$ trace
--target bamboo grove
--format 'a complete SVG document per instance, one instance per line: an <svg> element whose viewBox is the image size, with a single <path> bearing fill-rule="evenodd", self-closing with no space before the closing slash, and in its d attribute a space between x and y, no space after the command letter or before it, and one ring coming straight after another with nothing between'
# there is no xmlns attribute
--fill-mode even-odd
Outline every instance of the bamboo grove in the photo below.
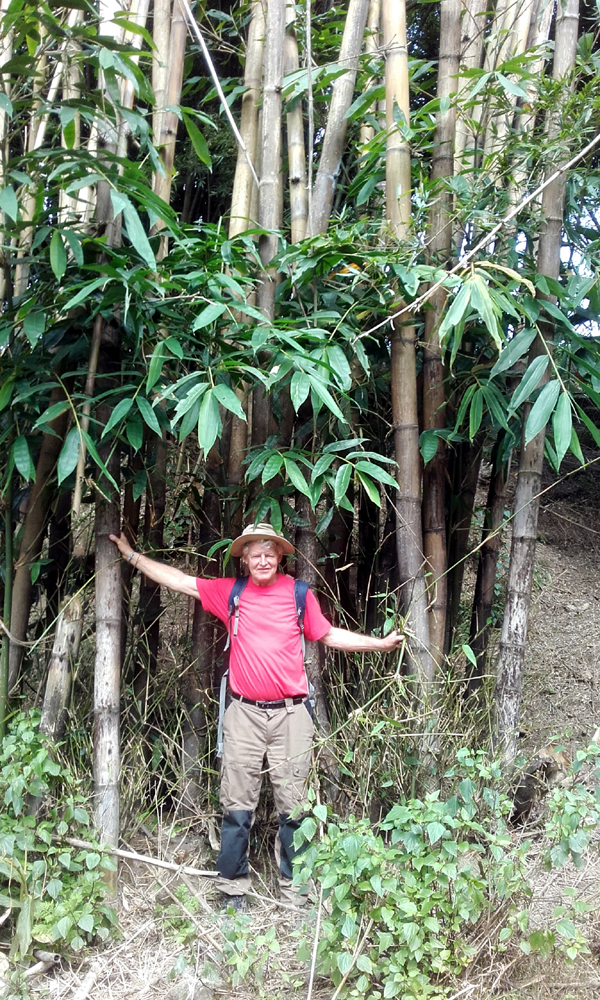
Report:
<svg viewBox="0 0 600 1000"><path fill-rule="evenodd" d="M108 536L123 524L132 542L160 558L176 558L199 575L226 572L227 543L249 519L268 520L296 539L296 573L320 591L329 614L370 630L401 614L410 640L403 668L421 705L431 707L463 644L469 655L460 695L476 705L486 675L496 675L495 739L515 756L543 461L585 463L584 449L600 446L597 330L600 187L595 142L600 122L597 29L592 9L572 0L443 0L437 5L388 0L227 2L206 9L187 0L49 3L1 0L0 189L2 232L0 343L4 608L0 713L3 725L12 701L27 697L54 641L44 708L46 731L60 734L86 605L95 642L92 701L97 824L107 843L119 838L120 708L128 699L142 718L164 658L164 594L120 563ZM197 603L188 642L175 650L182 707L181 797L192 807L199 795L212 691L221 660L220 636ZM513 477L510 563L497 662L489 662L498 561L511 468ZM335 697L319 649L308 651L322 733L328 733ZM476 595L466 607L463 569L478 530ZM475 495L482 467L488 470L488 502L476 528Z"/></svg>

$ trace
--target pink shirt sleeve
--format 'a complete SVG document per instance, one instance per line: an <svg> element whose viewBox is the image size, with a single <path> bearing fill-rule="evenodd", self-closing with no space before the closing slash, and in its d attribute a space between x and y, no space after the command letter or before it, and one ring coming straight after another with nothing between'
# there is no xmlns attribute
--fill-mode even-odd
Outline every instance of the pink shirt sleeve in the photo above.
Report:
<svg viewBox="0 0 600 1000"><path fill-rule="evenodd" d="M316 597L310 589L307 592L304 625L305 635L308 640L313 641L317 641L323 638L331 628L331 624L322 613Z"/></svg>

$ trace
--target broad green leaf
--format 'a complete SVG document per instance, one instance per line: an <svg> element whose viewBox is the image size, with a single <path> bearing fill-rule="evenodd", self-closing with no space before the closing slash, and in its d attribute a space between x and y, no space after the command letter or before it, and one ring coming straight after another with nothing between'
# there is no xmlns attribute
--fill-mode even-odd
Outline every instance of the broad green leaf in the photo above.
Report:
<svg viewBox="0 0 600 1000"><path fill-rule="evenodd" d="M80 289L62 308L63 313L67 313L89 297L94 290L105 286L109 279L106 277L101 277L85 284Z"/></svg>
<svg viewBox="0 0 600 1000"><path fill-rule="evenodd" d="M103 180L102 175L97 173L91 173L72 182L66 187L65 192L67 194L73 194L85 187L91 186L99 181Z"/></svg>
<svg viewBox="0 0 600 1000"><path fill-rule="evenodd" d="M509 410L509 415L515 412L518 407L528 398L538 385L546 370L549 360L547 355L541 355L533 360L524 374L511 399Z"/></svg>
<svg viewBox="0 0 600 1000"><path fill-rule="evenodd" d="M188 115L184 113L183 118L187 132L195 152L199 160L203 163L210 169L212 168L212 162L207 143L204 137L198 128Z"/></svg>
<svg viewBox="0 0 600 1000"><path fill-rule="evenodd" d="M11 185L4 187L0 193L0 208L12 221L16 223L18 218L18 203L15 192L13 187Z"/></svg>
<svg viewBox="0 0 600 1000"><path fill-rule="evenodd" d="M84 256L79 236L75 233L69 230L62 230L62 234L68 243L76 263L81 267L84 263Z"/></svg>
<svg viewBox="0 0 600 1000"><path fill-rule="evenodd" d="M466 644L462 644L462 649L465 655L470 662L476 667L477 665L477 660L475 654L472 649L470 645Z"/></svg>
<svg viewBox="0 0 600 1000"><path fill-rule="evenodd" d="M173 418L173 423L177 423L182 416L187 413L194 404L204 393L209 387L209 383L200 383L190 389L186 396L181 399L178 403Z"/></svg>
<svg viewBox="0 0 600 1000"><path fill-rule="evenodd" d="M21 908L16 925L15 934L19 947L19 954L21 958L24 958L29 950L32 938L33 916L33 898L26 891L21 901Z"/></svg>
<svg viewBox="0 0 600 1000"><path fill-rule="evenodd" d="M261 479L263 485L272 480L279 472L283 464L283 457L278 451L268 458L264 466Z"/></svg>
<svg viewBox="0 0 600 1000"><path fill-rule="evenodd" d="M161 428L154 410L146 398L139 395L136 398L136 402L139 410L144 421L157 435L161 436Z"/></svg>
<svg viewBox="0 0 600 1000"><path fill-rule="evenodd" d="M351 371L349 363L344 352L340 346L335 344L332 344L327 347L326 358L333 371L334 376L338 384L342 390L346 391L350 389L352 385Z"/></svg>
<svg viewBox="0 0 600 1000"><path fill-rule="evenodd" d="M296 489L310 498L310 491L307 483L298 465L291 459L285 457L284 460L285 467L288 477Z"/></svg>
<svg viewBox="0 0 600 1000"><path fill-rule="evenodd" d="M420 436L420 451L423 459L424 465L427 465L437 453L439 438L433 431L423 431Z"/></svg>
<svg viewBox="0 0 600 1000"><path fill-rule="evenodd" d="M496 77L504 90L510 94L519 97L527 99L528 95L524 88L501 73L497 71Z"/></svg>
<svg viewBox="0 0 600 1000"><path fill-rule="evenodd" d="M339 971L344 975L350 971L354 963L353 956L351 951L344 951L338 954L336 960Z"/></svg>
<svg viewBox="0 0 600 1000"><path fill-rule="evenodd" d="M214 395L213 389L209 389L204 395L200 411L198 422L198 437L200 448L203 450L205 458L207 456L221 430L222 425L219 410L218 400Z"/></svg>
<svg viewBox="0 0 600 1000"><path fill-rule="evenodd" d="M211 303L204 308L194 321L192 327L192 332L196 332L198 330L208 326L223 314L227 307L221 303Z"/></svg>
<svg viewBox="0 0 600 1000"><path fill-rule="evenodd" d="M83 930L88 933L92 933L94 929L94 918L92 914L88 913L84 913L79 919L76 925Z"/></svg>
<svg viewBox="0 0 600 1000"><path fill-rule="evenodd" d="M352 466L348 463L344 463L338 470L336 476L334 488L334 500L337 505L339 505L343 497L345 497L352 474Z"/></svg>
<svg viewBox="0 0 600 1000"><path fill-rule="evenodd" d="M78 461L80 445L80 433L78 427L73 427L69 432L65 440L58 459L57 470L58 484L62 483L75 469Z"/></svg>
<svg viewBox="0 0 600 1000"><path fill-rule="evenodd" d="M505 412L506 402L500 391L493 382L489 381L486 383L482 383L481 388L484 398L493 417L500 426L508 431L508 425Z"/></svg>
<svg viewBox="0 0 600 1000"><path fill-rule="evenodd" d="M155 257L137 211L128 198L126 203L123 207L123 214L125 222L127 234L131 242L150 270L156 271L156 262Z"/></svg>
<svg viewBox="0 0 600 1000"><path fill-rule="evenodd" d="M34 310L26 314L23 320L23 330L31 345L35 346L41 336L44 334L46 325L46 313L40 310Z"/></svg>
<svg viewBox="0 0 600 1000"><path fill-rule="evenodd" d="M581 447L578 436L574 427L573 426L571 434L570 449L574 456L577 458L581 465L585 465L585 459L582 452Z"/></svg>
<svg viewBox="0 0 600 1000"><path fill-rule="evenodd" d="M469 436L472 441L474 438L481 424L483 409L483 394L481 388L477 388L473 396L471 403L469 417Z"/></svg>
<svg viewBox="0 0 600 1000"><path fill-rule="evenodd" d="M491 370L490 375L491 378L509 369L526 353L537 334L536 328L526 327L510 340L507 346L501 353L497 361Z"/></svg>
<svg viewBox="0 0 600 1000"><path fill-rule="evenodd" d="M137 471L132 484L132 492L133 500L136 501L143 495L147 485L147 472L143 469Z"/></svg>
<svg viewBox="0 0 600 1000"><path fill-rule="evenodd" d="M247 419L240 400L234 391L222 382L214 386L213 391L214 395L223 406L243 421Z"/></svg>
<svg viewBox="0 0 600 1000"><path fill-rule="evenodd" d="M21 435L14 440L12 448L12 456L17 469L27 483L31 480L35 481L35 467L32 460L27 440L25 436Z"/></svg>
<svg viewBox="0 0 600 1000"><path fill-rule="evenodd" d="M60 232L55 229L50 242L50 264L56 278L60 282L66 270L67 262L66 252Z"/></svg>
<svg viewBox="0 0 600 1000"><path fill-rule="evenodd" d="M371 462L359 460L355 465L356 470L367 475L372 478L393 488L397 488L397 482L388 472L377 465Z"/></svg>
<svg viewBox="0 0 600 1000"><path fill-rule="evenodd" d="M102 433L102 438L104 438L110 431L116 425L128 414L134 402L133 398L129 398L122 400L115 406L107 423Z"/></svg>
<svg viewBox="0 0 600 1000"><path fill-rule="evenodd" d="M7 94L3 92L0 92L0 107L10 118L13 113L13 106Z"/></svg>
<svg viewBox="0 0 600 1000"><path fill-rule="evenodd" d="M447 336L452 329L461 321L469 306L471 297L472 285L470 282L464 282L462 286L450 305L443 319L439 329L439 339L441 344L444 344Z"/></svg>
<svg viewBox="0 0 600 1000"><path fill-rule="evenodd" d="M525 433L525 442L526 444L534 438L547 424L556 404L560 390L560 382L556 379L547 383L542 389L528 416Z"/></svg>
<svg viewBox="0 0 600 1000"><path fill-rule="evenodd" d="M313 482L321 475L329 469L335 458L334 454L330 453L321 456L316 462L311 475L311 482Z"/></svg>
<svg viewBox="0 0 600 1000"><path fill-rule="evenodd" d="M554 442L557 455L559 467L566 452L570 448L572 432L572 415L570 398L568 392L562 392L555 410L553 417Z"/></svg>
<svg viewBox="0 0 600 1000"><path fill-rule="evenodd" d="M381 507L381 497L378 489L371 479L363 473L357 471L356 475L358 480L362 485L370 499L374 503L379 507Z"/></svg>
<svg viewBox="0 0 600 1000"><path fill-rule="evenodd" d="M290 392L292 404L296 413L307 398L310 392L311 384L307 375L301 371L296 371L292 377L290 385Z"/></svg>
<svg viewBox="0 0 600 1000"><path fill-rule="evenodd" d="M146 383L146 393L149 393L160 377L163 365L168 356L164 341L159 341L154 348L150 361Z"/></svg>
<svg viewBox="0 0 600 1000"><path fill-rule="evenodd" d="M63 400L49 407L41 415L36 421L34 425L34 429L51 422L67 410L70 405L67 400Z"/></svg>
<svg viewBox="0 0 600 1000"><path fill-rule="evenodd" d="M115 480L103 462L97 450L95 443L88 432L82 431L85 444L89 453L93 460L97 464L102 475L106 477L116 491L119 488Z"/></svg>
<svg viewBox="0 0 600 1000"><path fill-rule="evenodd" d="M170 336L165 339L164 344L169 350L172 354L181 360L184 356L184 351L182 346L180 342L175 336Z"/></svg>
<svg viewBox="0 0 600 1000"><path fill-rule="evenodd" d="M455 428L458 430L461 426L472 397L477 387L475 382L468 387L463 396L457 413Z"/></svg>
<svg viewBox="0 0 600 1000"><path fill-rule="evenodd" d="M143 442L143 425L141 417L138 411L132 411L129 416L126 427L126 436L132 448L137 452L142 448Z"/></svg>
<svg viewBox="0 0 600 1000"><path fill-rule="evenodd" d="M493 304L487 285L482 278L477 275L472 279L471 298L471 306L476 310L493 340L499 352L502 348L502 340L499 331L497 319L494 311Z"/></svg>
<svg viewBox="0 0 600 1000"><path fill-rule="evenodd" d="M307 377L309 379L311 387L315 394L342 423L347 423L346 419L324 383L315 376L308 374Z"/></svg>
<svg viewBox="0 0 600 1000"><path fill-rule="evenodd" d="M12 396L12 392L14 385L14 376L11 376L6 379L0 387L0 412L8 405Z"/></svg>

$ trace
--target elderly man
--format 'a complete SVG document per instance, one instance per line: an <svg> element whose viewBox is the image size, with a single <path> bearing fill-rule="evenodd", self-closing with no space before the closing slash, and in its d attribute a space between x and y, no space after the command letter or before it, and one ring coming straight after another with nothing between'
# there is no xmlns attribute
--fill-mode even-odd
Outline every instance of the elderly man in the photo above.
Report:
<svg viewBox="0 0 600 1000"><path fill-rule="evenodd" d="M248 871L248 841L261 787L265 757L279 817L279 832L276 847L282 897L291 898L292 863L294 856L293 835L299 821L294 815L303 801L309 772L314 731L308 683L304 667L301 636L294 580L278 571L283 555L295 552L290 542L265 523L247 526L231 547L232 556L241 557L249 579L239 596L233 625L230 610L230 596L234 582L233 578L211 579L195 578L134 551L124 535L110 537L126 560L156 583L200 600L204 608L219 617L228 627L230 635L230 656L228 702L223 722L224 742L220 799L223 812L220 853L216 861L220 888L236 904L250 887ZM401 644L402 636L395 631L380 639L334 627L322 614L314 594L306 592L303 626L306 638L345 652L391 652Z"/></svg>

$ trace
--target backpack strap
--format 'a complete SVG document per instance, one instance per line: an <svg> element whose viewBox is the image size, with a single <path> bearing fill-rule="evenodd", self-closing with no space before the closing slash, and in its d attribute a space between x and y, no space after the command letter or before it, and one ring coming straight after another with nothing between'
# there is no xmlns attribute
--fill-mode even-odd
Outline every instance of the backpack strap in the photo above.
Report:
<svg viewBox="0 0 600 1000"><path fill-rule="evenodd" d="M304 621L306 606L306 599L309 586L307 582L300 580L294 580L294 595L297 619L300 631L300 636L303 660L305 659L305 646Z"/></svg>
<svg viewBox="0 0 600 1000"><path fill-rule="evenodd" d="M240 596L246 586L248 581L248 576L236 578L231 589L228 600L228 636L224 652L228 650L230 646L231 635L237 636L238 625L239 621L239 606ZM231 622L232 616L234 620L232 634L231 627Z"/></svg>

